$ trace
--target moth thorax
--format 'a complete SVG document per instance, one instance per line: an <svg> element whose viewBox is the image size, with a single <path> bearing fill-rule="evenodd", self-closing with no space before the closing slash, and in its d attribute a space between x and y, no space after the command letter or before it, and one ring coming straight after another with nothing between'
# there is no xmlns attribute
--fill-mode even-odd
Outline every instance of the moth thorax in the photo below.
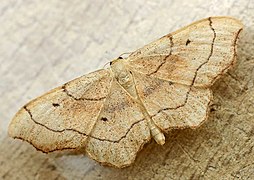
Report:
<svg viewBox="0 0 254 180"><path fill-rule="evenodd" d="M133 78L131 73L128 69L126 65L126 63L124 59L119 59L119 58L111 62L111 68L114 76L118 82L132 97L137 98L137 95L135 87Z"/></svg>
<svg viewBox="0 0 254 180"><path fill-rule="evenodd" d="M113 72L114 76L121 85L124 86L129 84L131 80L131 75L129 71L127 69L125 63L123 59L117 59L113 61L112 60L111 67L111 68Z"/></svg>

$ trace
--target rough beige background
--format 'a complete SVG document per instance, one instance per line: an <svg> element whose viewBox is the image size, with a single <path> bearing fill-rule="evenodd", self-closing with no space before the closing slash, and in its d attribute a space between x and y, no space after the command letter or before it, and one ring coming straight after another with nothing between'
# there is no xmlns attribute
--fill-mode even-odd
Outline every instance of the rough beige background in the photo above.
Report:
<svg viewBox="0 0 254 180"><path fill-rule="evenodd" d="M0 145L0 179L159 179L254 179L254 33L254 0L228 0L224 1L216 0L203 1L199 0L184 1L168 0L155 1L151 0L141 0L137 1L125 0L104 1L100 0L0 0ZM107 62L117 57L124 52L130 52L161 36L199 19L216 15L230 15L242 20L246 26L239 42L237 65L223 78L214 85L214 99L209 119L199 128L195 130L190 129L174 131L168 135L166 144L162 147L152 142L139 153L134 165L124 169L117 169L101 166L85 156L68 153L59 153L45 154L38 152L27 143L12 139L7 136L7 127L12 117L18 109L28 101L57 86L76 77L102 67Z"/></svg>

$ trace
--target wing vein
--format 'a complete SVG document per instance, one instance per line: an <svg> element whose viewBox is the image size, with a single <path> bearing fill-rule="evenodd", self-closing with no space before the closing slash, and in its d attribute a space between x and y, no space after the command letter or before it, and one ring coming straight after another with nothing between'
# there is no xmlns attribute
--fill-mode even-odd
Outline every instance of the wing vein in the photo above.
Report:
<svg viewBox="0 0 254 180"><path fill-rule="evenodd" d="M145 120L144 118L135 122L132 124L131 125L123 136L122 136L117 140L112 140L99 138L94 136L90 135L92 133L88 134L84 133L74 129L70 128L68 128L60 130L55 130L35 120L33 116L31 111L25 106L24 107L25 111L29 114L31 120L36 124L45 128L50 131L58 133L61 133L65 131L72 131L84 136L85 136L96 139L102 141L106 141L114 143L118 143L127 136L131 129L137 124ZM21 139L21 137L17 137L15 138ZM28 142L31 144L33 143Z"/></svg>
<svg viewBox="0 0 254 180"><path fill-rule="evenodd" d="M174 46L173 39L172 35L170 34L169 33L170 45L170 53L166 56L164 57L163 61L156 69L156 70L148 74L149 76L158 72L161 67L166 63L168 57L171 56L172 52L172 47Z"/></svg>
<svg viewBox="0 0 254 180"><path fill-rule="evenodd" d="M206 61L200 65L199 66L195 72L195 74L189 89L187 93L186 94L185 102L182 104L176 107L169 107L161 109L155 114L151 117L157 116L156 115L163 111L168 110L172 110L170 109L174 110L179 108L185 106L185 104L186 104L188 100L189 94L195 82L199 69L203 67L202 66L206 64L210 59L213 53L213 48L216 37L216 33L214 27L213 29L211 17L208 18L209 22L209 25L214 34L211 45L211 49L208 57Z"/></svg>
<svg viewBox="0 0 254 180"><path fill-rule="evenodd" d="M63 85L62 88L65 93L70 97L77 101L81 100L94 101L100 101L106 98L106 96L95 98L84 98L86 97L77 98L68 92L68 90L67 90L65 85Z"/></svg>

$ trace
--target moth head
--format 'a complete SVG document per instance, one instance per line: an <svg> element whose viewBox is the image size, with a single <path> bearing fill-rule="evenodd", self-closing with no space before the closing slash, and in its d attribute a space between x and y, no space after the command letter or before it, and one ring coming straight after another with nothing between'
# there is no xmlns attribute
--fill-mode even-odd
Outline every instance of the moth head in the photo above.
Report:
<svg viewBox="0 0 254 180"><path fill-rule="evenodd" d="M111 61L110 62L110 66L112 66L116 63L124 59L120 56L118 58Z"/></svg>
<svg viewBox="0 0 254 180"><path fill-rule="evenodd" d="M113 72L114 72L124 69L125 64L124 63L124 59L122 57L118 57L118 58L113 60L110 62L110 66Z"/></svg>

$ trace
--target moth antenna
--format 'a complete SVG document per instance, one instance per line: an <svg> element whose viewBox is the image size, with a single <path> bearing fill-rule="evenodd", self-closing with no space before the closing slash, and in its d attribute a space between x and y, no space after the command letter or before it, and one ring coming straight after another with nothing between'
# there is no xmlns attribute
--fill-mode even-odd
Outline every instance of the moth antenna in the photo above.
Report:
<svg viewBox="0 0 254 180"><path fill-rule="evenodd" d="M118 57L118 58L108 62L106 64L105 63L103 67L104 69L106 65L110 64L110 65L115 61L118 59L122 59L122 57Z"/></svg>
<svg viewBox="0 0 254 180"><path fill-rule="evenodd" d="M106 66L111 63L111 61L106 63L105 63L103 67L104 70Z"/></svg>
<svg viewBox="0 0 254 180"><path fill-rule="evenodd" d="M119 58L121 57L122 59L122 56L128 54L129 55L133 52L126 52L121 54L120 53Z"/></svg>

